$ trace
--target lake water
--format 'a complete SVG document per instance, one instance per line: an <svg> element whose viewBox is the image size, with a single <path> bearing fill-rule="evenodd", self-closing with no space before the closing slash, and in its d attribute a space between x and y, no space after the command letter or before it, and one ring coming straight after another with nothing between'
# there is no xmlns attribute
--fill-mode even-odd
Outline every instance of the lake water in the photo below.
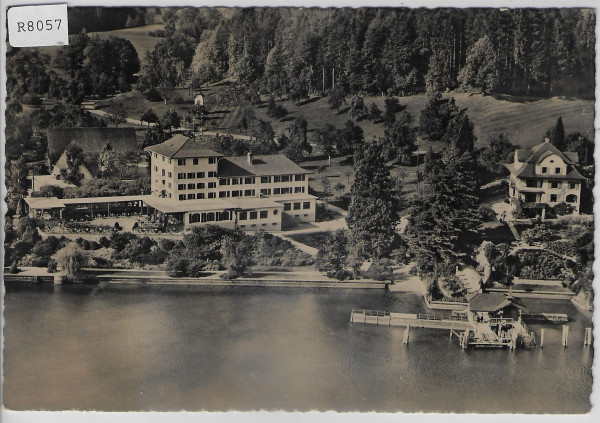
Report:
<svg viewBox="0 0 600 423"><path fill-rule="evenodd" d="M571 319L568 349L560 346L561 326L546 325L545 347L531 350L461 350L455 337L451 342L446 331L411 329L410 345L402 345L404 329L348 323L352 307L409 312L427 311L419 295L392 294L377 290L238 288L117 288L7 285L5 298L4 405L11 409L77 409L115 411L136 410L279 410L398 411L583 413L590 410L593 348L583 346L584 329L591 326L591 317L581 314L568 302L529 305L528 311L549 310L567 313ZM528 325L539 335L541 325Z"/></svg>

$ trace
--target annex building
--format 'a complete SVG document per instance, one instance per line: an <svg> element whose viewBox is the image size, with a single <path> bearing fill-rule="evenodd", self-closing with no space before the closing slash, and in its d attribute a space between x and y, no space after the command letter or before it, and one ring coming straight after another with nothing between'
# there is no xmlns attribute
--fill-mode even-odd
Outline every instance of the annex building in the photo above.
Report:
<svg viewBox="0 0 600 423"><path fill-rule="evenodd" d="M581 175L575 167L578 161L577 152L561 152L547 140L529 149L517 149L514 154L514 162L506 166L510 172L509 196L514 207L519 200L524 210L544 210L548 207L552 208L562 203L572 206L575 213L579 213L581 197L581 187L586 178Z"/></svg>
<svg viewBox="0 0 600 423"><path fill-rule="evenodd" d="M179 134L163 143L145 148L150 155L151 177L151 195L144 198L145 203L163 215L168 215L189 226L208 224L217 224L224 227L245 230L263 230L280 231L283 224L315 221L316 197L308 193L308 171L300 167L283 155L272 155L227 157L204 147L193 139Z"/></svg>

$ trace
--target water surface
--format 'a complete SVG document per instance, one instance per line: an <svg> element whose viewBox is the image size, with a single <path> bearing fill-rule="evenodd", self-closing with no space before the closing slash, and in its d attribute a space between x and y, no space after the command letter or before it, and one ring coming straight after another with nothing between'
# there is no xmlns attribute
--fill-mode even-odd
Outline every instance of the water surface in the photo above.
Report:
<svg viewBox="0 0 600 423"><path fill-rule="evenodd" d="M402 343L404 328L367 326L348 323L352 307L407 312L423 312L427 310L419 296L408 294L391 294L378 290L243 288L122 288L27 286L8 284L5 297L4 402L6 408L21 410L64 410L73 409L115 411L138 410L292 410L494 412L580 413L590 411L593 350L583 346L584 329L591 326L591 318L580 313L568 302L529 304L529 312L552 309L571 316L569 348L560 347L561 326L529 325L539 335L540 327L546 328L544 349L510 351L502 350L461 350L456 339L450 340L446 331L412 328L408 347Z"/></svg>

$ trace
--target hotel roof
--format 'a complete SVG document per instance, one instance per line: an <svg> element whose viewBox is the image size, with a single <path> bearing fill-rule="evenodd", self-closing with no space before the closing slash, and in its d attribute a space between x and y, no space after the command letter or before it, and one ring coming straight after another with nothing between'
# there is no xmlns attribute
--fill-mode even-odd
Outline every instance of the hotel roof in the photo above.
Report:
<svg viewBox="0 0 600 423"><path fill-rule="evenodd" d="M166 156L172 159L185 158L216 157L220 157L223 155L203 146L198 142L193 139L180 134L179 134L162 143L144 148L147 151L152 152Z"/></svg>
<svg viewBox="0 0 600 423"><path fill-rule="evenodd" d="M219 177L252 176L285 175L283 174L309 174L311 172L299 166L285 156L280 154L268 155L252 156L250 164L248 156L242 156L226 157L220 160L218 164L218 173Z"/></svg>

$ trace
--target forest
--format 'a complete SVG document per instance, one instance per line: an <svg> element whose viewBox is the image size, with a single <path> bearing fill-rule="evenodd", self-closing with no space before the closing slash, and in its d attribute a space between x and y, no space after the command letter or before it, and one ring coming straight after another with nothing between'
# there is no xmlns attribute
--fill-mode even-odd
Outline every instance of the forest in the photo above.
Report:
<svg viewBox="0 0 600 423"><path fill-rule="evenodd" d="M168 78L174 85L192 72L200 84L231 77L245 85L278 95L324 92L337 85L348 94L364 93L369 94L408 95L419 92L461 89L468 91L533 96L563 95L585 97L593 97L595 33L595 12L590 9L429 9L388 8L334 9L261 8L236 9L187 8L162 10L166 36L149 55L149 63L142 69L140 83L142 89Z"/></svg>

